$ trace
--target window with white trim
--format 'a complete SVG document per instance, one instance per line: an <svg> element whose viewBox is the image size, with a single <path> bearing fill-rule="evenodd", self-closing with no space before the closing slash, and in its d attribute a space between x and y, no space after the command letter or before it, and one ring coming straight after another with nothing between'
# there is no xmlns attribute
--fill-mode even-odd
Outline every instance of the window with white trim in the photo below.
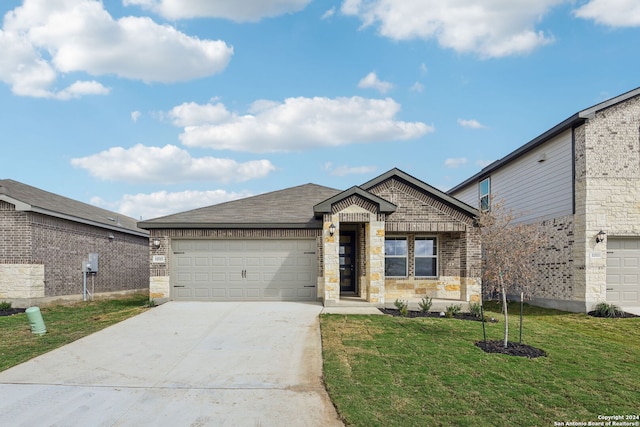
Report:
<svg viewBox="0 0 640 427"><path fill-rule="evenodd" d="M489 211L491 207L490 204L490 176L485 179L479 182L479 191L480 209L483 211Z"/></svg>
<svg viewBox="0 0 640 427"><path fill-rule="evenodd" d="M438 276L437 247L437 239L434 237L415 237L414 245L415 277L434 277Z"/></svg>
<svg viewBox="0 0 640 427"><path fill-rule="evenodd" d="M408 246L406 237L387 237L385 240L385 276L390 277L407 277L407 272Z"/></svg>

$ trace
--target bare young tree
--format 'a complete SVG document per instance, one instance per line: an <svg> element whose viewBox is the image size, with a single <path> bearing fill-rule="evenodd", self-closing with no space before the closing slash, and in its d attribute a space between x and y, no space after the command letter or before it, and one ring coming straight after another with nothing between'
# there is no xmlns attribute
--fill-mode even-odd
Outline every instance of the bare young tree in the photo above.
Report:
<svg viewBox="0 0 640 427"><path fill-rule="evenodd" d="M543 238L537 225L517 222L519 215L512 210L505 207L504 200L496 203L491 202L491 210L482 212L477 219L480 227L483 256L483 282L487 290L501 293L504 315L504 348L508 346L508 325L507 294L523 293L529 299L536 277L536 267L534 263L534 256L543 243Z"/></svg>

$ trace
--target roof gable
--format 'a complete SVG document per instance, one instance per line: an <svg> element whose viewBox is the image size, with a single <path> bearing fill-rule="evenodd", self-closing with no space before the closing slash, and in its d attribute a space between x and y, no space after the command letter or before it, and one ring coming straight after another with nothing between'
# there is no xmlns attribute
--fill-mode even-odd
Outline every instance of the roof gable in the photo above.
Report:
<svg viewBox="0 0 640 427"><path fill-rule="evenodd" d="M371 203L377 207L377 212L373 213L390 213L396 211L396 206L388 201L366 191L359 187L354 186L314 206L314 211L317 216L319 215L332 213L332 209L333 205L351 197L357 196Z"/></svg>
<svg viewBox="0 0 640 427"><path fill-rule="evenodd" d="M144 236L148 234L145 230L139 229L136 225L136 220L126 216L75 200L39 189L10 179L0 180L0 199L14 205L17 211L29 211L77 222L96 226L108 229Z"/></svg>
<svg viewBox="0 0 640 427"><path fill-rule="evenodd" d="M437 189L414 177L396 168L395 168L367 182L359 187L368 191L373 188L391 179L398 179L419 191L425 193L432 198L469 217L474 217L478 215L478 210L459 200Z"/></svg>

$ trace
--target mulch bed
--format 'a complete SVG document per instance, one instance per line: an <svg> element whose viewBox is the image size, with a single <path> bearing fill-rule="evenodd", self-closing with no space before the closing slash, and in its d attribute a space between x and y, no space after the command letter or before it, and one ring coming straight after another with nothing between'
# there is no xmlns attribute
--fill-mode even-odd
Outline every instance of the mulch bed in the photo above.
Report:
<svg viewBox="0 0 640 427"><path fill-rule="evenodd" d="M23 313L27 310L23 308L11 308L7 310L0 310L0 316L9 316L20 313Z"/></svg>
<svg viewBox="0 0 640 427"><path fill-rule="evenodd" d="M428 317L433 318L443 318L446 316L442 316L440 312L428 312L424 313L420 311L408 311L406 316L403 317L412 318ZM460 313L456 315L455 314L454 318L464 320L480 321L481 319L476 317L470 313ZM398 309L382 308L378 308L382 313L398 317L402 317ZM485 320L490 321L488 318Z"/></svg>
<svg viewBox="0 0 640 427"><path fill-rule="evenodd" d="M640 317L640 316L633 314L625 312L622 312L617 315L613 316L604 316L599 313L601 312L591 311L587 313L589 314L587 315L594 317L598 317L619 318L633 318Z"/></svg>
<svg viewBox="0 0 640 427"><path fill-rule="evenodd" d="M511 342L508 342L507 348L504 347L504 340L490 340L486 341L479 341L474 344L487 353L496 353L505 354L513 356L532 358L542 357L546 357L547 355L545 351L528 345Z"/></svg>

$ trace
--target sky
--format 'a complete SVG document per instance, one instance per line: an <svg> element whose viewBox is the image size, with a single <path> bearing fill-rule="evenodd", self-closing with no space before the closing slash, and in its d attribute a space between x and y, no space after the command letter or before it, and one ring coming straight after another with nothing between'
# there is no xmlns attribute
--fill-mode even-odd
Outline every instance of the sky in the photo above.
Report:
<svg viewBox="0 0 640 427"><path fill-rule="evenodd" d="M308 183L345 190L396 167L444 192L579 111L640 86L640 3L636 0L184 0L3 0L0 4L0 179L10 179L139 219L148 219Z"/></svg>

